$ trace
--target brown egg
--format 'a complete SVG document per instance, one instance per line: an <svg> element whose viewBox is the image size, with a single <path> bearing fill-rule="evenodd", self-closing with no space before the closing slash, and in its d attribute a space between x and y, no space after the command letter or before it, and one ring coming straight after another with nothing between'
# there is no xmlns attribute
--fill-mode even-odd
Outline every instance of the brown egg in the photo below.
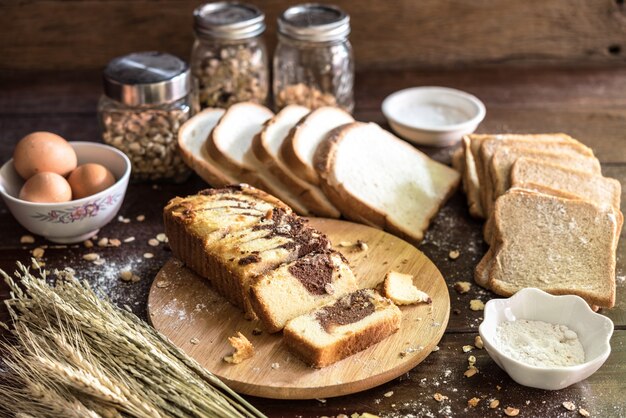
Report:
<svg viewBox="0 0 626 418"><path fill-rule="evenodd" d="M65 177L77 167L77 157L75 152L68 142L61 137L55 134L47 132L34 132L21 139L16 146L13 156L14 160L14 166L19 175L26 180L38 173L45 172L52 172Z"/></svg>
<svg viewBox="0 0 626 418"><path fill-rule="evenodd" d="M78 199L95 194L113 185L116 180L112 173L105 167L99 164L91 163L87 163L78 167L72 172L68 178L68 181L71 187L74 199Z"/></svg>
<svg viewBox="0 0 626 418"><path fill-rule="evenodd" d="M34 175L28 179L22 187L19 194L20 199L32 202L47 203L53 203L66 202L72 200L72 191L70 185L63 177L58 174L49 172L43 172Z"/></svg>

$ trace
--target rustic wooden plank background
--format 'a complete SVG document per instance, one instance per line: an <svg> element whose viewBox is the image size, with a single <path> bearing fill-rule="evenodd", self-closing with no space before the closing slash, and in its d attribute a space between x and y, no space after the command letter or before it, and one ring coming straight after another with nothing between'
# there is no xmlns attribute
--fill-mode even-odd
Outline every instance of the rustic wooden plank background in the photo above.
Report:
<svg viewBox="0 0 626 418"><path fill-rule="evenodd" d="M351 36L359 69L382 68L437 67L539 63L572 65L621 64L626 63L626 22L624 0L396 0L334 0L326 3L334 3L345 9L352 17L353 32ZM0 72L20 70L57 70L100 69L113 57L133 51L156 49L174 53L184 58L188 57L192 43L192 10L203 2L196 0L0 0ZM287 6L298 2L283 0L248 0L263 9L267 15L268 30L265 37L271 46L275 43L276 18Z"/></svg>

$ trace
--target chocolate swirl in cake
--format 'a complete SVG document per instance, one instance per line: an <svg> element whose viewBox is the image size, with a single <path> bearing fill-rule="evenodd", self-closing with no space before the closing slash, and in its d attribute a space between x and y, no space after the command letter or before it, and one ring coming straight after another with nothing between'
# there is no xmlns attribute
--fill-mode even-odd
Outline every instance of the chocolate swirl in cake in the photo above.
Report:
<svg viewBox="0 0 626 418"><path fill-rule="evenodd" d="M359 321L375 312L375 307L370 298L367 289L362 289L343 297L333 304L323 308L317 313L316 318L326 332L331 332L334 327L351 324Z"/></svg>
<svg viewBox="0 0 626 418"><path fill-rule="evenodd" d="M298 259L294 264L289 267L289 272L306 288L309 293L316 295L328 294L328 286L332 281L333 277L334 265L330 257L329 251L324 253L316 254L310 257L302 258Z"/></svg>

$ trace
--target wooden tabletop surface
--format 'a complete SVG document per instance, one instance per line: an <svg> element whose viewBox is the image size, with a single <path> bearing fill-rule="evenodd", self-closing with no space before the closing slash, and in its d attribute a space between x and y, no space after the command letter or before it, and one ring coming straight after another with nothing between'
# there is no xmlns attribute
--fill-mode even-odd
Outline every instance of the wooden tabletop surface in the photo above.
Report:
<svg viewBox="0 0 626 418"><path fill-rule="evenodd" d="M526 388L515 383L480 349L465 354L461 347L473 343L483 314L469 310L469 301L476 298L486 301L496 296L474 284L468 294L458 294L451 285L458 280L472 281L474 268L486 250L481 233L481 222L470 218L464 195L459 191L438 214L419 248L437 265L448 283L452 308L449 324L437 351L408 373L382 386L350 396L308 401L285 401L251 398L251 402L269 416L300 417L329 416L367 412L387 417L451 416L500 417L506 405L518 408L521 416L573 417L578 415L565 409L561 403L570 401L597 417L625 417L626 413L626 248L623 231L617 255L617 302L615 308L601 312L615 322L611 356L603 367L587 380L557 392ZM487 106L487 117L479 128L480 132L511 132L530 133L563 131L579 139L592 148L602 163L603 173L626 185L626 68L581 69L499 69L441 72L402 71L357 74L356 119L385 124L380 105L385 96L401 88L419 85L441 85L463 89L480 97ZM131 184L119 215L131 219L127 224L115 220L101 230L99 237L124 239L132 236L136 239L117 248L86 248L82 245L57 248L39 237L33 245L20 245L20 237L27 233L14 219L4 205L0 206L0 268L12 273L17 260L28 262L32 248L48 244L43 258L48 268L72 267L118 305L127 305L142 318L146 317L147 292L155 275L172 253L165 246L151 247L147 241L163 231L161 212L163 206L172 196L192 194L206 186L195 174L184 184ZM8 75L0 76L0 161L9 159L16 142L27 133L39 130L53 131L70 140L99 141L95 109L100 92L100 73L87 73ZM470 378L463 376L469 354L476 356L479 373ZM118 272L129 267L142 279L132 284L118 280ZM106 264L99 266L81 259L87 252L97 252L106 259ZM439 160L448 162L452 149L427 149L428 153ZM482 399L476 407L468 407L467 400L476 397ZM501 405L496 409L487 408L490 399L498 399ZM450 398L440 403L432 398L436 392ZM461 256L453 261L447 256L451 250L458 250ZM145 252L154 253L154 259L143 258ZM0 297L6 297L6 287L1 285ZM141 222L136 219L141 214L146 218Z"/></svg>

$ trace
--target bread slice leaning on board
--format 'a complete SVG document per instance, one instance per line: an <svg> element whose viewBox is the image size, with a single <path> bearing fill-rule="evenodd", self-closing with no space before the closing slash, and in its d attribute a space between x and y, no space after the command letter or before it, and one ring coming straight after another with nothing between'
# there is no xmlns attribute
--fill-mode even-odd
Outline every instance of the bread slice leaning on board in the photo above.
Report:
<svg viewBox="0 0 626 418"><path fill-rule="evenodd" d="M460 179L459 173L451 168L433 160L410 145L373 123L355 122L335 129L320 145L315 156L315 166L320 176L322 189L334 204L339 208L346 218L381 228L415 243L421 242L431 220L457 187Z"/></svg>
<svg viewBox="0 0 626 418"><path fill-rule="evenodd" d="M287 166L281 155L280 149L292 130L301 119L311 112L308 108L296 105L288 105L277 114L266 122L261 130L254 138L252 144L252 150L257 159L275 176L280 179L290 190L313 214L324 217L337 218L341 215L339 211L326 197L319 187L300 178Z"/></svg>
<svg viewBox="0 0 626 418"><path fill-rule="evenodd" d="M249 102L243 102L231 106L224 114L211 132L206 142L206 147L210 156L221 165L229 170L237 172L239 178L245 182L264 190L278 197L290 206L298 213L304 215L311 215L310 211L286 185L277 177L270 172L265 165L258 160L251 149L253 138L263 129L263 124L274 116L273 112L261 105Z"/></svg>

